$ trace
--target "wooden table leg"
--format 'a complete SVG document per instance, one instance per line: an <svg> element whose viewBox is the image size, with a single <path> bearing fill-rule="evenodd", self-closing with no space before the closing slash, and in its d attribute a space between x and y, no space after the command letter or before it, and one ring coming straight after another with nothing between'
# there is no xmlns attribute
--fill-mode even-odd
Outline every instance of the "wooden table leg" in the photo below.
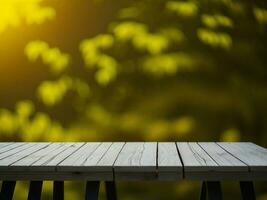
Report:
<svg viewBox="0 0 267 200"><path fill-rule="evenodd" d="M17 181L4 181L3 180L2 185L0 196L0 199L8 200L12 200L15 188L16 182Z"/></svg>
<svg viewBox="0 0 267 200"><path fill-rule="evenodd" d="M28 196L28 200L40 200L41 198L42 187L43 181L32 181L31 180L30 185Z"/></svg>
<svg viewBox="0 0 267 200"><path fill-rule="evenodd" d="M199 199L202 200L206 200L207 192L206 183L204 180L202 183L200 197Z"/></svg>
<svg viewBox="0 0 267 200"><path fill-rule="evenodd" d="M240 184L241 193L242 197L243 200L254 200L256 199L255 194L253 183L252 181L241 181Z"/></svg>
<svg viewBox="0 0 267 200"><path fill-rule="evenodd" d="M221 187L221 185L219 181L203 181L201 190L200 199L201 200L205 200L208 193L208 199L211 200L222 200L223 198Z"/></svg>
<svg viewBox="0 0 267 200"><path fill-rule="evenodd" d="M105 185L106 191L107 200L117 200L117 198L116 185L114 181L105 181Z"/></svg>
<svg viewBox="0 0 267 200"><path fill-rule="evenodd" d="M87 181L86 186L85 200L97 200L98 198L99 188L100 182L98 181Z"/></svg>
<svg viewBox="0 0 267 200"><path fill-rule="evenodd" d="M53 186L53 200L64 200L64 181L54 181Z"/></svg>

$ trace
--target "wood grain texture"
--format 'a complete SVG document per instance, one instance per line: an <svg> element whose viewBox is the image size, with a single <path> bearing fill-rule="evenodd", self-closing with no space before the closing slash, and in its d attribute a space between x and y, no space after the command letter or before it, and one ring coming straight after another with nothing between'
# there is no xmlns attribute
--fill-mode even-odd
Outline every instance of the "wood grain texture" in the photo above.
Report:
<svg viewBox="0 0 267 200"><path fill-rule="evenodd" d="M94 142L96 143L86 143L78 150L72 154L67 158L63 161L57 165L56 169L61 172L85 173L90 173L92 177L90 178L94 178L93 177L97 180L97 178L107 180L112 180L113 178L113 170L112 165L108 167L107 166L103 167L99 166L98 165L99 162L109 149L113 143L109 142L98 143Z"/></svg>
<svg viewBox="0 0 267 200"><path fill-rule="evenodd" d="M36 145L36 143L24 143L18 142L20 143L15 143L6 147L2 148L2 151L0 155L0 160L2 160L3 159L11 156L26 149L31 147L32 146Z"/></svg>
<svg viewBox="0 0 267 200"><path fill-rule="evenodd" d="M214 142L202 142L198 143L206 152L220 167L220 171L237 171L235 172L244 171L248 171L248 166L227 152Z"/></svg>
<svg viewBox="0 0 267 200"><path fill-rule="evenodd" d="M267 170L267 149L264 148L259 146L252 143L239 142L237 143L230 143L222 142L217 144L220 146L235 157L245 163L249 166L250 171L261 171L266 172Z"/></svg>
<svg viewBox="0 0 267 200"><path fill-rule="evenodd" d="M44 157L51 154L52 152L57 150L57 148L59 148L64 144L62 143L49 143L48 145L43 148L39 149L39 150L34 152L19 160L13 163L12 166L16 166L21 168L30 166Z"/></svg>
<svg viewBox="0 0 267 200"><path fill-rule="evenodd" d="M179 151L184 165L184 170L187 171L213 171L217 169L218 168L218 164L200 147L197 143L193 142L185 143L187 142L178 142L177 145Z"/></svg>
<svg viewBox="0 0 267 200"><path fill-rule="evenodd" d="M15 142L17 143L8 144L10 145L2 146L2 148L0 150L0 154L2 154L9 151L14 149L18 147L26 144L27 143L19 142ZM13 152L9 153L11 156L12 153ZM2 158L1 156L0 159Z"/></svg>
<svg viewBox="0 0 267 200"><path fill-rule="evenodd" d="M173 180L182 179L183 173L183 167L181 162L179 156L176 145L174 142L159 142L158 145L158 176L160 180Z"/></svg>
<svg viewBox="0 0 267 200"><path fill-rule="evenodd" d="M3 169L8 169L13 168L9 166L16 162L17 162L22 159L32 154L33 154L41 149L47 148L46 147L50 144L48 143L31 143L21 146L26 146L27 148L22 149L11 155L0 160L0 168ZM11 150L7 152L6 153L13 151ZM19 146L16 150L20 148Z"/></svg>
<svg viewBox="0 0 267 200"><path fill-rule="evenodd" d="M130 143L126 143L119 155L114 165L115 170L118 171L154 171L156 170L157 148L157 143L155 142L128 142Z"/></svg>
<svg viewBox="0 0 267 200"><path fill-rule="evenodd" d="M120 152L125 144L124 142L116 142L111 145L109 149L103 156L96 165L104 169L105 168L109 169L111 167L113 170L113 166Z"/></svg>
<svg viewBox="0 0 267 200"><path fill-rule="evenodd" d="M47 146L35 152L12 164L10 170L16 170L18 171L31 169L29 170L33 171L55 171L56 165L62 161L76 149L84 143L59 143L55 142L57 143L51 143ZM78 147L72 149L73 146L77 146Z"/></svg>
<svg viewBox="0 0 267 200"><path fill-rule="evenodd" d="M126 143L118 156L117 160L115 162L114 167L115 177L116 179L127 180L134 180L151 179L155 179L157 176L157 143L155 142L128 142L130 143Z"/></svg>
<svg viewBox="0 0 267 200"><path fill-rule="evenodd" d="M85 163L86 163L90 156L97 148L102 143L96 142L92 142L90 143L86 143L79 149L57 165L57 170L60 171L80 171L88 169L84 167Z"/></svg>
<svg viewBox="0 0 267 200"><path fill-rule="evenodd" d="M267 149L251 143L240 143L190 142L126 142L75 142L38 143L16 142L6 143L0 142L0 179L13 180L115 180L155 180L177 180L181 179L196 180L267 180Z"/></svg>
<svg viewBox="0 0 267 200"><path fill-rule="evenodd" d="M0 149L3 147L7 146L14 143L10 142L0 142Z"/></svg>
<svg viewBox="0 0 267 200"><path fill-rule="evenodd" d="M66 144L52 153L44 157L38 161L33 164L33 166L39 166L41 165L47 167L54 167L58 165L58 164L62 162L70 156L75 152L79 150L81 147L85 145L85 143L81 142L77 142L73 143L64 143Z"/></svg>
<svg viewBox="0 0 267 200"><path fill-rule="evenodd" d="M193 180L208 180L208 178L218 177L219 174L221 174L219 165L197 144L198 143L192 142L187 143L185 142L178 142L177 145L184 167L184 179Z"/></svg>

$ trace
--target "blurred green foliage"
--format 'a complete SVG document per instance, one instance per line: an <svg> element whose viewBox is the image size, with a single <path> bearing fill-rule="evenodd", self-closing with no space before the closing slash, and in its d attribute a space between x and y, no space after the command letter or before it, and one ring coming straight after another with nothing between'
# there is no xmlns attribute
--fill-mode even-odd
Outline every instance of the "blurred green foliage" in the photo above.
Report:
<svg viewBox="0 0 267 200"><path fill-rule="evenodd" d="M10 0L1 0L0 15L0 33L4 31L6 28L11 27L16 27L23 23L25 21L28 25L35 24L41 24L46 20L55 18L56 12L54 8L46 6L45 7L40 5L41 0L28 0L24 1Z"/></svg>
<svg viewBox="0 0 267 200"><path fill-rule="evenodd" d="M251 141L267 146L267 56L267 3L263 0L250 1L230 0L132 0L128 1L116 0L89 1L43 0L0 0L0 137L2 141L146 141ZM196 198L196 191L200 187L194 183L181 183L160 183L120 183L119 188L123 199L168 199L178 197L182 199ZM73 184L67 183L66 197L73 199L82 198L81 183ZM237 188L230 183L225 186L230 199L236 199ZM261 200L267 199L266 186L258 183L257 192ZM21 195L16 199L22 198L28 183L20 182L16 189ZM48 181L44 187L45 195L44 199L51 197L51 185ZM161 189L155 191L154 186Z"/></svg>
<svg viewBox="0 0 267 200"><path fill-rule="evenodd" d="M61 52L58 48L49 48L48 44L42 41L31 41L25 48L25 53L29 60L31 61L35 61L40 57L41 57L44 63L50 66L51 70L51 72L57 74L65 70L68 65L70 61L70 56Z"/></svg>

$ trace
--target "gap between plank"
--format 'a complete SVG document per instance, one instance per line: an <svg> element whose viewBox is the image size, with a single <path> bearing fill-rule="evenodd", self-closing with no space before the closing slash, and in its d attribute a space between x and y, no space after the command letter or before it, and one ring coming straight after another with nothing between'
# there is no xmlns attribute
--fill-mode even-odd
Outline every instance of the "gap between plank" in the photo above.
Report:
<svg viewBox="0 0 267 200"><path fill-rule="evenodd" d="M178 155L180 159L182 166L182 175L183 179L185 179L185 175L184 164L180 153L179 150L177 143L176 141L175 143L176 149L178 153Z"/></svg>
<svg viewBox="0 0 267 200"><path fill-rule="evenodd" d="M224 148L217 142L215 142L218 146L224 150L237 159L243 163L248 166L248 172L251 172L251 169L249 165L234 155L230 152Z"/></svg>
<svg viewBox="0 0 267 200"><path fill-rule="evenodd" d="M115 181L115 174L114 165L117 160L119 155L123 149L126 144L126 142L124 142L124 143L118 154L115 159L112 165L112 169L113 181Z"/></svg>

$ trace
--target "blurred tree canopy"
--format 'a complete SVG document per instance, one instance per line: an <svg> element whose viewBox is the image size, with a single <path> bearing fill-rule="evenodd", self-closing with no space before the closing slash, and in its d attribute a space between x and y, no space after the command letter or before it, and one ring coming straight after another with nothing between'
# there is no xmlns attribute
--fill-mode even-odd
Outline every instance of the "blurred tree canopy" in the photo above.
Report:
<svg viewBox="0 0 267 200"><path fill-rule="evenodd" d="M78 16L82 6L86 5L86 1L68 2L60 0L56 1L26 0L22 5L16 0L2 0L0 10L0 35L18 31L21 26L30 31L35 28L54 29L48 25L59 18L58 30L48 37L37 32L26 39L22 37L24 45L20 55L7 55L11 58L23 57L28 59L18 67L26 68L30 65L44 69L45 78L39 78L31 94L18 96L12 100L14 105L10 105L9 98L1 100L2 107L0 111L0 133L3 140L21 140L26 141L59 140L212 140L232 141L251 140L261 143L266 140L267 127L266 102L267 98L266 39L267 16L266 3L261 1L205 0L169 1L161 0L119 1L94 1L87 3L96 13L94 23L104 23L103 28L91 31L82 25L64 38L66 24L61 24L63 18L71 12ZM4 49L9 47L9 40L1 44L1 56L7 56ZM103 12L109 8L109 12L102 18L103 13L96 14L98 10ZM9 74L12 79L12 73L2 70L1 74ZM1 88L5 87L5 81L1 81ZM85 24L90 22L87 18L83 18ZM72 26L76 18L67 25ZM2 92L1 97L9 94ZM53 37L57 39L49 43ZM12 92L20 89L15 87ZM67 44L73 40L72 45ZM32 79L33 74L27 78Z"/></svg>
<svg viewBox="0 0 267 200"><path fill-rule="evenodd" d="M156 141L252 141L267 146L267 5L265 0L130 0L77 0L73 1L61 0L0 0L0 137L2 141L128 141L135 140ZM184 182L180 187L169 187L173 192L168 191L168 195L176 195L188 197L196 187ZM72 190L68 190L69 197L74 197ZM155 199L163 197L155 193ZM138 195L145 194L140 188Z"/></svg>

